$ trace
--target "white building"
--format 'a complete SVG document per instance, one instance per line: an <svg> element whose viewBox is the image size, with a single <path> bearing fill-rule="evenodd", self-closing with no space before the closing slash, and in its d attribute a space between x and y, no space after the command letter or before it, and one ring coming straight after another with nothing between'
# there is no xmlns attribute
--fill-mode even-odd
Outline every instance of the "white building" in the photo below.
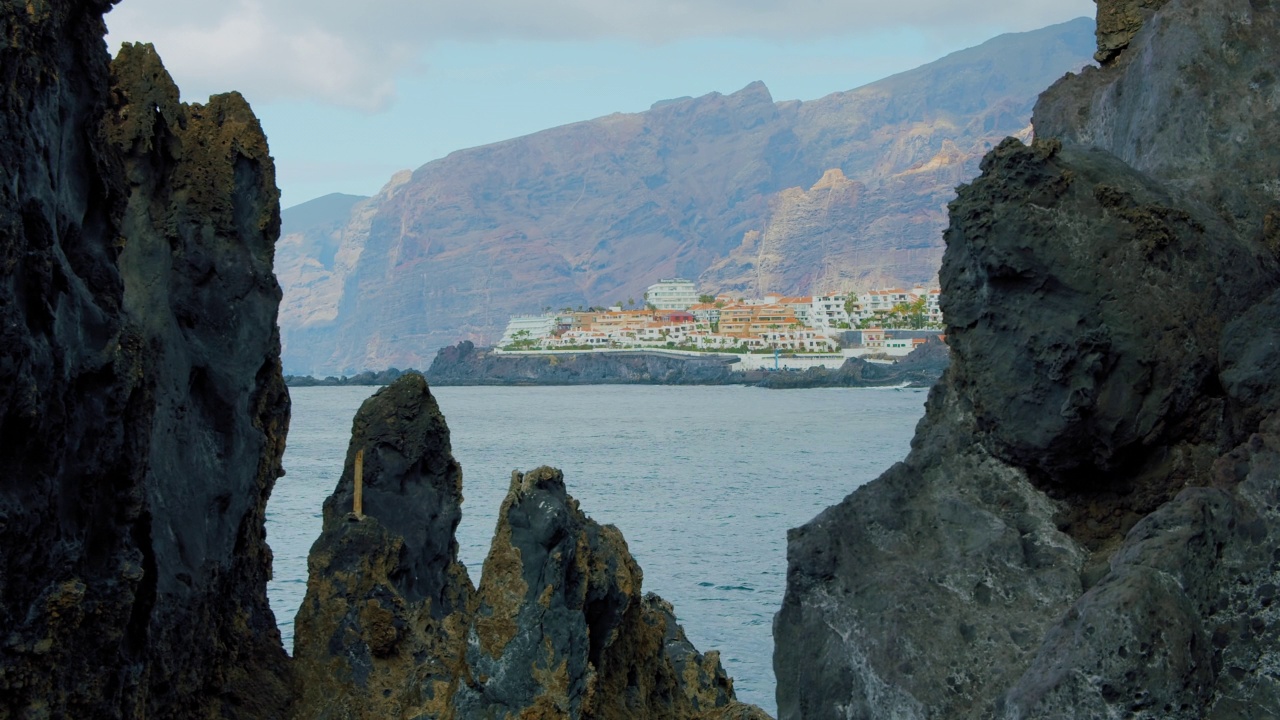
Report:
<svg viewBox="0 0 1280 720"><path fill-rule="evenodd" d="M811 320L809 324L813 327L823 329L832 329L851 322L846 305L847 294L816 296L812 298L812 308L810 312Z"/></svg>
<svg viewBox="0 0 1280 720"><path fill-rule="evenodd" d="M647 302L659 310L685 310L698 303L698 296L693 281L679 278L661 280L647 289L645 296Z"/></svg>
<svg viewBox="0 0 1280 720"><path fill-rule="evenodd" d="M517 341L529 340L536 343L552 335L557 326L557 315L540 315L538 316L513 316L510 321L497 347L506 347Z"/></svg>

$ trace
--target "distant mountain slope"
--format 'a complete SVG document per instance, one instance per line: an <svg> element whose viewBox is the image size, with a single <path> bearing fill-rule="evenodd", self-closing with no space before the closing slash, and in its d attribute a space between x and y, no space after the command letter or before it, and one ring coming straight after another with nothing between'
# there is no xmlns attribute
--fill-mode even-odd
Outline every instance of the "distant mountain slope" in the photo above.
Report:
<svg viewBox="0 0 1280 720"><path fill-rule="evenodd" d="M378 196L354 205L345 225L327 235L339 244L329 264L302 257L319 245L312 241L283 241L278 256L286 295L280 317L287 370L322 372L410 365L425 367L437 348L466 338L485 343L497 337L510 314L642 297L646 285L672 274L698 278L704 290L807 292L839 289L874 282L930 280L939 264L946 206L957 184L974 175L980 155L1006 135L1025 132L1037 93L1063 74L1089 62L1094 47L1093 20L1083 19L1033 32L1008 35L862 88L809 102L775 102L761 82L734 93L660 102L644 113L611 115L453 154L396 178Z"/></svg>
<svg viewBox="0 0 1280 720"><path fill-rule="evenodd" d="M355 204L369 197L339 193L332 193L286 209L281 212L282 227L281 231L282 235L301 234L316 228L345 224Z"/></svg>

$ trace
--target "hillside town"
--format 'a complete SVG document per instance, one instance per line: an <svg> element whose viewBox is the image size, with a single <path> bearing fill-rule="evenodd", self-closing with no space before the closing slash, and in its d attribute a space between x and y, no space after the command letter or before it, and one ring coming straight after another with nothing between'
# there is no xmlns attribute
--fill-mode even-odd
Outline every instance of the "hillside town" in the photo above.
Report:
<svg viewBox="0 0 1280 720"><path fill-rule="evenodd" d="M634 300L604 308L565 309L511 318L498 347L507 352L664 348L685 351L752 353L836 353L849 348L901 356L942 329L939 289L916 286L910 289L892 288L853 293L794 297L771 294L753 300L731 294L699 295L693 281L676 278L661 280L649 287L639 307Z"/></svg>

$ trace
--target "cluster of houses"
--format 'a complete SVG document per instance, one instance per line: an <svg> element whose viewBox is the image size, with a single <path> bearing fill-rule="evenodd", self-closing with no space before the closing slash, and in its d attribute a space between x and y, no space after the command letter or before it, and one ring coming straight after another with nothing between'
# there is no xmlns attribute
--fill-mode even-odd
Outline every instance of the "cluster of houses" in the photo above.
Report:
<svg viewBox="0 0 1280 720"><path fill-rule="evenodd" d="M769 295L753 300L726 294L710 297L698 294L692 281L678 278L659 281L647 290L643 309L608 308L513 317L498 346L508 350L546 350L621 347L660 347L743 352L773 349L805 353L837 352L858 327L858 344L868 348L885 347L892 341L880 327L887 320L898 317L904 308L913 308L919 327L940 327L939 290L924 288L871 290L863 293L800 297Z"/></svg>

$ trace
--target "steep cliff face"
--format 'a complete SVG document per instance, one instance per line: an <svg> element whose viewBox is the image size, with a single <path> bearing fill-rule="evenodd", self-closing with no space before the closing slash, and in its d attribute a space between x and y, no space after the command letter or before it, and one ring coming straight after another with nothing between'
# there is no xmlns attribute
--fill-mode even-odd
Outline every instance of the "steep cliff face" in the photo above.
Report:
<svg viewBox="0 0 1280 720"><path fill-rule="evenodd" d="M1280 685L1274 678L1274 641L1280 625L1271 607L1279 576L1276 459L1280 379L1274 359L1280 274L1273 234L1274 91L1258 72L1276 64L1277 8L1267 2L1099 2L1099 54L1105 65L1062 80L1043 96L1035 112L1035 144L1006 141L983 160L983 174L952 202L941 278L953 365L933 393L908 459L790 535L787 598L774 623L781 717L1231 718L1272 716L1280 706Z"/></svg>
<svg viewBox="0 0 1280 720"><path fill-rule="evenodd" d="M450 452L447 426L421 375L404 376L365 402L356 417L345 471L334 494L326 501L324 531L310 552L308 592L297 617L297 675L300 687L299 718L639 718L759 720L768 717L757 708L738 703L716 653L700 654L686 639L669 605L653 594L642 595L642 574L617 528L592 522L567 493L561 472L548 468L513 474L478 591L457 559L455 531L460 515L462 474ZM358 452L363 452L363 514L353 515L355 466Z"/></svg>
<svg viewBox="0 0 1280 720"><path fill-rule="evenodd" d="M855 282L928 282L937 272L946 207L956 184L974 175L979 157L1007 135L1025 131L1036 93L1065 72L1089 61L1091 26L1084 19L1041 31L1005 37L868 86L809 102L775 102L764 84L754 83L736 93L661 103L645 113L613 115L450 155L420 168L353 212L351 230L342 230L344 249L332 266L296 258L309 244L282 245L281 281L287 292L281 318L287 366L292 373L323 374L371 368L426 366L437 349L467 339L483 344L497 339L511 314L636 298L661 277L698 277L703 289L797 294L841 289Z"/></svg>
<svg viewBox="0 0 1280 720"><path fill-rule="evenodd" d="M0 183L1 312L0 463L7 470L0 491L0 682L0 715L7 717L259 717L283 715L288 701L286 659L264 593L271 557L262 532L266 497L279 473L289 401L281 380L275 319L280 292L270 268L279 215L272 163L257 121L239 95L216 96L206 105L184 105L150 46L127 46L113 65L104 49L102 16L111 2L43 2L6 5L0 12L0 72L4 78L0 136L4 183Z"/></svg>

